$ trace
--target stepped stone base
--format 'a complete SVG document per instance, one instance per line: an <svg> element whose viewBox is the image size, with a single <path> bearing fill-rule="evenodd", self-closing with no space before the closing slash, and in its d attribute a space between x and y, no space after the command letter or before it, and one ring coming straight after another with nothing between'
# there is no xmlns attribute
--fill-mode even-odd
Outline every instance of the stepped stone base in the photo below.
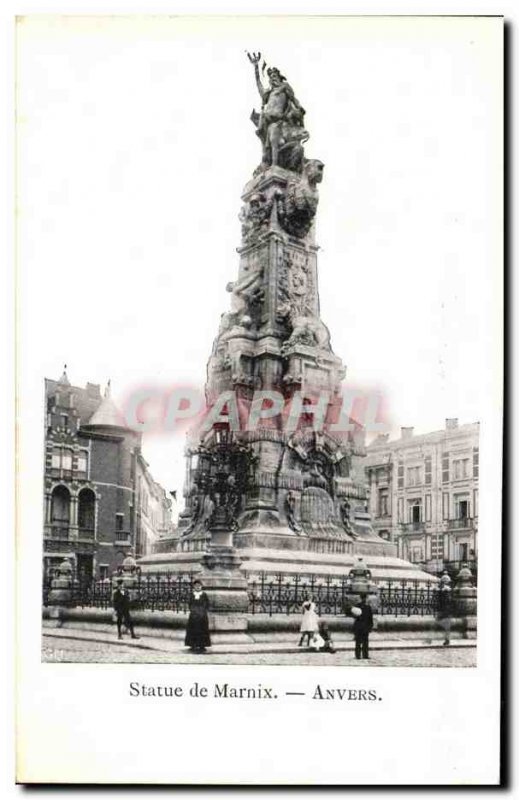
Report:
<svg viewBox="0 0 519 800"><path fill-rule="evenodd" d="M360 555L372 575L372 579L376 582L387 579L405 580L419 580L425 583L436 583L438 579L416 567L412 563L396 557L396 545L387 542L370 540L351 542L329 539L317 539L261 533L242 535L235 534L235 551L241 563L237 569L251 580L260 573L313 574L325 576L343 577L348 574ZM177 572L198 573L205 584L210 575L206 567L208 551L162 553L146 556L138 560L142 573ZM326 552L317 552L315 548L321 548Z"/></svg>

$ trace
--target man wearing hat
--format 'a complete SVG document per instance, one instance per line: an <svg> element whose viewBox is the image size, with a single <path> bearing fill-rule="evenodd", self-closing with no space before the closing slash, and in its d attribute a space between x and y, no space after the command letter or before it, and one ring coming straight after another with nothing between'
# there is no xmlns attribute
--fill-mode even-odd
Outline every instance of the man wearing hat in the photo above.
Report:
<svg viewBox="0 0 519 800"><path fill-rule="evenodd" d="M113 595L113 606L116 613L116 618L118 633L118 639L122 639L122 626L124 625L130 632L132 640L140 638L135 634L132 620L130 614L130 599L128 591L124 587L123 578L118 578L117 585Z"/></svg>
<svg viewBox="0 0 519 800"><path fill-rule="evenodd" d="M353 630L355 641L355 655L356 659L369 659L369 634L373 627L373 613L371 607L367 601L367 596L363 593L360 597L360 602L352 610L353 616L355 617L353 625Z"/></svg>

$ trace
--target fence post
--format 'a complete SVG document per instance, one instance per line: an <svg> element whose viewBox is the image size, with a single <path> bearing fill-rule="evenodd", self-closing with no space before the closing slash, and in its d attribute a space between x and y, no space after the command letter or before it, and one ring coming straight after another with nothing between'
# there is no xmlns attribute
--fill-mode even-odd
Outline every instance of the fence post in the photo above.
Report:
<svg viewBox="0 0 519 800"><path fill-rule="evenodd" d="M57 626L61 627L63 620L63 609L72 605L73 569L72 562L68 559L64 559L57 569L57 574L52 580L48 597L49 615L51 619L56 620Z"/></svg>
<svg viewBox="0 0 519 800"><path fill-rule="evenodd" d="M348 575L349 582L346 588L346 605L350 607L359 602L361 596L365 596L370 605L374 611L378 611L378 598L379 592L378 588L371 580L371 572L367 567L362 557L359 557Z"/></svg>
<svg viewBox="0 0 519 800"><path fill-rule="evenodd" d="M477 610L477 589L473 584L473 577L470 569L465 565L460 570L457 576L453 594L454 608L454 614L461 617L476 616Z"/></svg>

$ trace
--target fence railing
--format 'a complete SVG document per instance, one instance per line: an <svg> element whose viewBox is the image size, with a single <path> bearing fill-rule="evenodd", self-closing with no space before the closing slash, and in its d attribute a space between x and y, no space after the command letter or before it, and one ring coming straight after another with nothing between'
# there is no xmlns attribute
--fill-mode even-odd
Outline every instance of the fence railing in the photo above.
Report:
<svg viewBox="0 0 519 800"><path fill-rule="evenodd" d="M262 573L256 576L249 576L249 614L288 615L300 614L305 601L312 598L319 616L339 616L348 614L352 604L351 580L346 576L293 575L280 573L274 575ZM193 581L197 577L187 573L164 573L157 575L136 575L129 591L132 608L136 610L188 612ZM438 592L435 586L418 580L387 579L380 583L376 608L377 613L384 616L395 615L416 616L435 615L438 605ZM118 575L103 579L73 579L71 591L71 606L111 609ZM50 581L46 580L43 586L43 605L47 607L49 600Z"/></svg>
<svg viewBox="0 0 519 800"><path fill-rule="evenodd" d="M425 585L417 580L388 581L379 588L378 609L378 614L388 616L394 615L417 616L434 615L438 608L438 590L430 584Z"/></svg>

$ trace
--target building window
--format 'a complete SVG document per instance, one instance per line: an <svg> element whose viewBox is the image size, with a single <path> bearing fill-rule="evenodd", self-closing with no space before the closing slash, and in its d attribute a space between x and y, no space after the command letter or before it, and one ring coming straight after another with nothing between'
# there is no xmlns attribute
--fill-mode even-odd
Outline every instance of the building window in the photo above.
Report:
<svg viewBox="0 0 519 800"><path fill-rule="evenodd" d="M473 494L474 514L475 517L478 517L478 491L479 490L475 489Z"/></svg>
<svg viewBox="0 0 519 800"><path fill-rule="evenodd" d="M473 452L473 478L475 479L479 478L479 449L474 447Z"/></svg>
<svg viewBox="0 0 519 800"><path fill-rule="evenodd" d="M432 481L432 457L428 455L425 459L425 485L431 485Z"/></svg>
<svg viewBox="0 0 519 800"><path fill-rule="evenodd" d="M397 474L397 483L398 489L403 489L404 487L404 465L400 463L399 465L398 463Z"/></svg>
<svg viewBox="0 0 519 800"><path fill-rule="evenodd" d="M434 534L431 538L431 558L434 560L438 560L443 558L443 538L442 534Z"/></svg>
<svg viewBox="0 0 519 800"><path fill-rule="evenodd" d="M458 546L458 550L459 560L462 561L467 561L468 559L468 544L466 543L460 543Z"/></svg>
<svg viewBox="0 0 519 800"><path fill-rule="evenodd" d="M430 523L431 519L431 495L426 495L425 498L425 521Z"/></svg>
<svg viewBox="0 0 519 800"><path fill-rule="evenodd" d="M454 479L457 480L464 479L468 477L468 471L469 459L458 459L453 462L453 467Z"/></svg>
<svg viewBox="0 0 519 800"><path fill-rule="evenodd" d="M56 486L52 493L51 502L51 522L52 526L68 529L70 518L70 494L67 488L63 486Z"/></svg>
<svg viewBox="0 0 519 800"><path fill-rule="evenodd" d="M90 489L86 488L86 489L81 490L78 496L78 527L83 530L90 531L94 531L95 525L95 493Z"/></svg>
<svg viewBox="0 0 519 800"><path fill-rule="evenodd" d="M117 513L116 516L116 531L119 532L123 531L124 527L124 514L122 513Z"/></svg>
<svg viewBox="0 0 519 800"><path fill-rule="evenodd" d="M449 471L449 453L447 452L442 454L442 483L448 483L450 478Z"/></svg>
<svg viewBox="0 0 519 800"><path fill-rule="evenodd" d="M421 484L421 469L418 465L414 467L409 467L407 470L407 485L411 487L412 486L416 486Z"/></svg>
<svg viewBox="0 0 519 800"><path fill-rule="evenodd" d="M108 570L109 568L107 564L103 564L99 565L99 575L101 580L108 578Z"/></svg>
<svg viewBox="0 0 519 800"><path fill-rule="evenodd" d="M389 512L389 507L388 502L389 498L388 493L388 488L379 489L378 517L383 517L388 516Z"/></svg>
<svg viewBox="0 0 519 800"><path fill-rule="evenodd" d="M410 551L410 561L413 563L418 563L423 561L423 548L413 547Z"/></svg>
<svg viewBox="0 0 519 800"><path fill-rule="evenodd" d="M422 522L422 504L421 499L418 500L414 500L409 503L409 521L414 524Z"/></svg>
<svg viewBox="0 0 519 800"><path fill-rule="evenodd" d="M398 498L397 510L398 522L402 523L404 520L404 502L403 498Z"/></svg>
<svg viewBox="0 0 519 800"><path fill-rule="evenodd" d="M80 451L77 457L77 471L79 474L86 475L88 471L88 455L86 451Z"/></svg>
<svg viewBox="0 0 519 800"><path fill-rule="evenodd" d="M67 449L58 448L54 448L52 454L51 465L52 469L71 471L72 469L72 451Z"/></svg>
<svg viewBox="0 0 519 800"><path fill-rule="evenodd" d="M465 520L469 518L469 504L468 499L465 498L461 499L456 499L456 518Z"/></svg>
<svg viewBox="0 0 519 800"><path fill-rule="evenodd" d="M442 498L442 516L443 520L448 520L449 518L449 494L447 493L443 493Z"/></svg>
<svg viewBox="0 0 519 800"><path fill-rule="evenodd" d="M67 429L68 427L68 422L69 418L67 414L61 414L61 423L63 428Z"/></svg>

